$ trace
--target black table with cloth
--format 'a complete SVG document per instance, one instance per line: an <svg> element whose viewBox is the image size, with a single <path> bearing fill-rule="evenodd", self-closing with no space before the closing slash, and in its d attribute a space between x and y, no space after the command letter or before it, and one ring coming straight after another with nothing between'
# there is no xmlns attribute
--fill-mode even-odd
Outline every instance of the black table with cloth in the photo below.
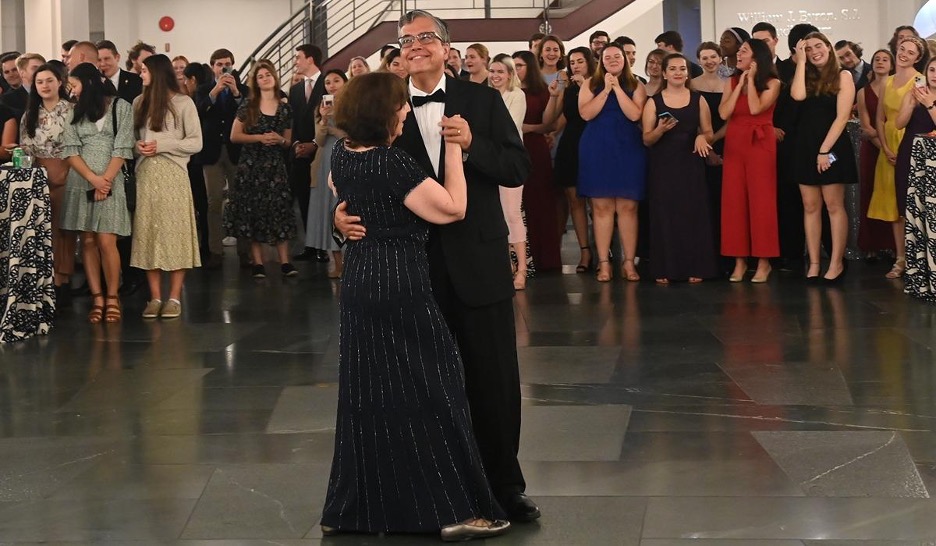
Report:
<svg viewBox="0 0 936 546"><path fill-rule="evenodd" d="M0 171L0 344L19 341L37 334L46 334L51 329L55 310L51 237L51 206L46 172L42 168L16 169L2 167Z"/></svg>

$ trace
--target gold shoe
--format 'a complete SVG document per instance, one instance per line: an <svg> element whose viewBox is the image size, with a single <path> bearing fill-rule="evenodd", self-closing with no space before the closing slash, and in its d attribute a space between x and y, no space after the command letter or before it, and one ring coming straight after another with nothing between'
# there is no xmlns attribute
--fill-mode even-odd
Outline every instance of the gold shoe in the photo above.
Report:
<svg viewBox="0 0 936 546"><path fill-rule="evenodd" d="M481 519L477 520L470 520L457 524L447 526L441 529L441 539L446 542L458 542L481 538L491 538L505 533L511 526L510 521L502 520L489 521ZM481 522L479 525L473 522Z"/></svg>
<svg viewBox="0 0 936 546"><path fill-rule="evenodd" d="M321 531L323 536L333 536L338 534L339 530L336 528L330 527L325 525L321 525Z"/></svg>

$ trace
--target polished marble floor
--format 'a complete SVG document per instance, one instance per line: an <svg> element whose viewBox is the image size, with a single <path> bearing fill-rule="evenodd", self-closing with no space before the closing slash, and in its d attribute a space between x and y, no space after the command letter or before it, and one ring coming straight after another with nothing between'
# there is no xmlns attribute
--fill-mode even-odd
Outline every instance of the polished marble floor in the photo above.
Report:
<svg viewBox="0 0 936 546"><path fill-rule="evenodd" d="M887 265L854 264L842 288L807 287L795 275L775 273L767 285L706 282L700 285L613 282L605 285L571 271L533 279L515 301L524 400L521 456L530 494L545 514L538 523L519 525L493 545L753 546L936 545L936 405L936 308L903 295L899 282L883 280ZM142 321L143 293L125 302L125 323L90 327L83 318L89 301L79 299L50 336L0 348L0 544L176 544L180 545L435 544L439 538L342 536L322 540L318 526L332 450L336 389L336 282L326 279L324 265L305 263L299 279L253 281L231 255L222 272L193 274L188 281L181 321ZM567 240L566 264L576 261L575 244Z"/></svg>

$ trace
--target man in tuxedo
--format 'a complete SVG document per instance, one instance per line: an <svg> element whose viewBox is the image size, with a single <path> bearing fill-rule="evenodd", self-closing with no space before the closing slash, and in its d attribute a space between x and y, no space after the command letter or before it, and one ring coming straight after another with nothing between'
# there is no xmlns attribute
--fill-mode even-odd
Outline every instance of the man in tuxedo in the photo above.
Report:
<svg viewBox="0 0 936 546"><path fill-rule="evenodd" d="M835 51L842 67L849 70L855 84L856 92L868 84L870 75L873 67L862 59L863 50L858 44L845 40L840 40L835 45Z"/></svg>
<svg viewBox="0 0 936 546"><path fill-rule="evenodd" d="M104 76L111 81L117 90L119 97L130 103L143 92L142 78L138 75L121 69L120 64L121 57L117 48L114 43L108 40L101 40L96 44L98 56L97 66Z"/></svg>
<svg viewBox="0 0 936 546"><path fill-rule="evenodd" d="M97 66L104 77L111 81L117 91L118 97L132 104L135 98L141 94L143 90L142 79L137 75L120 69L120 54L115 44L108 40L102 40L95 44L97 52ZM145 271L130 266L130 261L132 245L132 234L131 237L119 238L117 244L121 259L122 281L120 289L120 295L130 295L134 293L146 282Z"/></svg>
<svg viewBox="0 0 936 546"><path fill-rule="evenodd" d="M779 63L779 59L776 55L776 47L778 43L778 37L776 27L770 23L764 22L758 22L752 29L750 37L764 41L770 50L775 66L778 61Z"/></svg>
<svg viewBox="0 0 936 546"><path fill-rule="evenodd" d="M780 249L780 259L774 260L779 270L796 272L804 271L805 235L802 199L799 189L798 181L794 179L792 171L796 125L798 118L798 103L790 96L790 86L796 70L796 44L811 32L818 31L814 25L802 23L791 27L788 36L789 58L776 63L777 72L783 85L774 110L773 121L777 137L777 188L778 226Z"/></svg>
<svg viewBox="0 0 936 546"><path fill-rule="evenodd" d="M230 131L239 106L249 93L247 87L239 83L233 73L234 57L230 51L222 48L213 52L208 62L216 79L199 87L196 94L196 104L202 124L203 148L201 153L208 197L209 258L206 263L206 268L217 268L222 265L223 239L222 223L223 193L225 182L231 189L235 184L236 167L241 147L230 142ZM248 241L238 241L238 252L242 266L247 264Z"/></svg>
<svg viewBox="0 0 936 546"><path fill-rule="evenodd" d="M490 485L499 502L513 521L531 521L541 516L537 505L525 495L525 481L517 458L520 434L520 390L512 297L514 292L508 255L507 229L499 199L499 186L519 187L530 171L530 160L500 95L491 88L443 76L450 43L446 24L426 11L414 10L400 18L399 39L410 77L409 86L413 106L404 123L402 135L393 143L411 154L437 180L444 180L442 156L445 141L461 145L468 190L467 212L464 220L443 226L433 226L427 247L433 292L457 341L464 367L466 393L469 401L474 431ZM345 215L343 203L336 212L336 226L351 239L360 239L366 232L358 218Z"/></svg>
<svg viewBox="0 0 936 546"><path fill-rule="evenodd" d="M0 101L13 112L18 123L22 116L25 110L28 97L28 90L23 87L23 83L19 72L17 68L17 60L20 56L20 52L10 52L0 56L0 67L2 67L2 76L8 88L0 97Z"/></svg>
<svg viewBox="0 0 936 546"><path fill-rule="evenodd" d="M289 176L293 197L297 200L304 227L308 230L308 213L310 193L310 168L318 147L314 139L315 135L314 115L324 93L324 82L320 68L323 61L321 48L311 44L304 44L297 47L294 61L296 74L301 75L303 79L289 88L288 101L293 113L291 159ZM305 248L304 252L294 257L298 261L318 259L322 253L326 262L329 257L324 250Z"/></svg>

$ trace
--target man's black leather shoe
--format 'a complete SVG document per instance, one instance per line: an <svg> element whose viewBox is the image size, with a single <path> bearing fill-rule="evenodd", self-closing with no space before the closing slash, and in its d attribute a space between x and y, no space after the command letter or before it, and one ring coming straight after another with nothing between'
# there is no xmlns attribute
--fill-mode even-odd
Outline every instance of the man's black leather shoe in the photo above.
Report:
<svg viewBox="0 0 936 546"><path fill-rule="evenodd" d="M502 507L506 512L510 521L515 522L530 522L538 519L541 515L540 510L534 502L522 492L516 492L508 495L501 500Z"/></svg>

